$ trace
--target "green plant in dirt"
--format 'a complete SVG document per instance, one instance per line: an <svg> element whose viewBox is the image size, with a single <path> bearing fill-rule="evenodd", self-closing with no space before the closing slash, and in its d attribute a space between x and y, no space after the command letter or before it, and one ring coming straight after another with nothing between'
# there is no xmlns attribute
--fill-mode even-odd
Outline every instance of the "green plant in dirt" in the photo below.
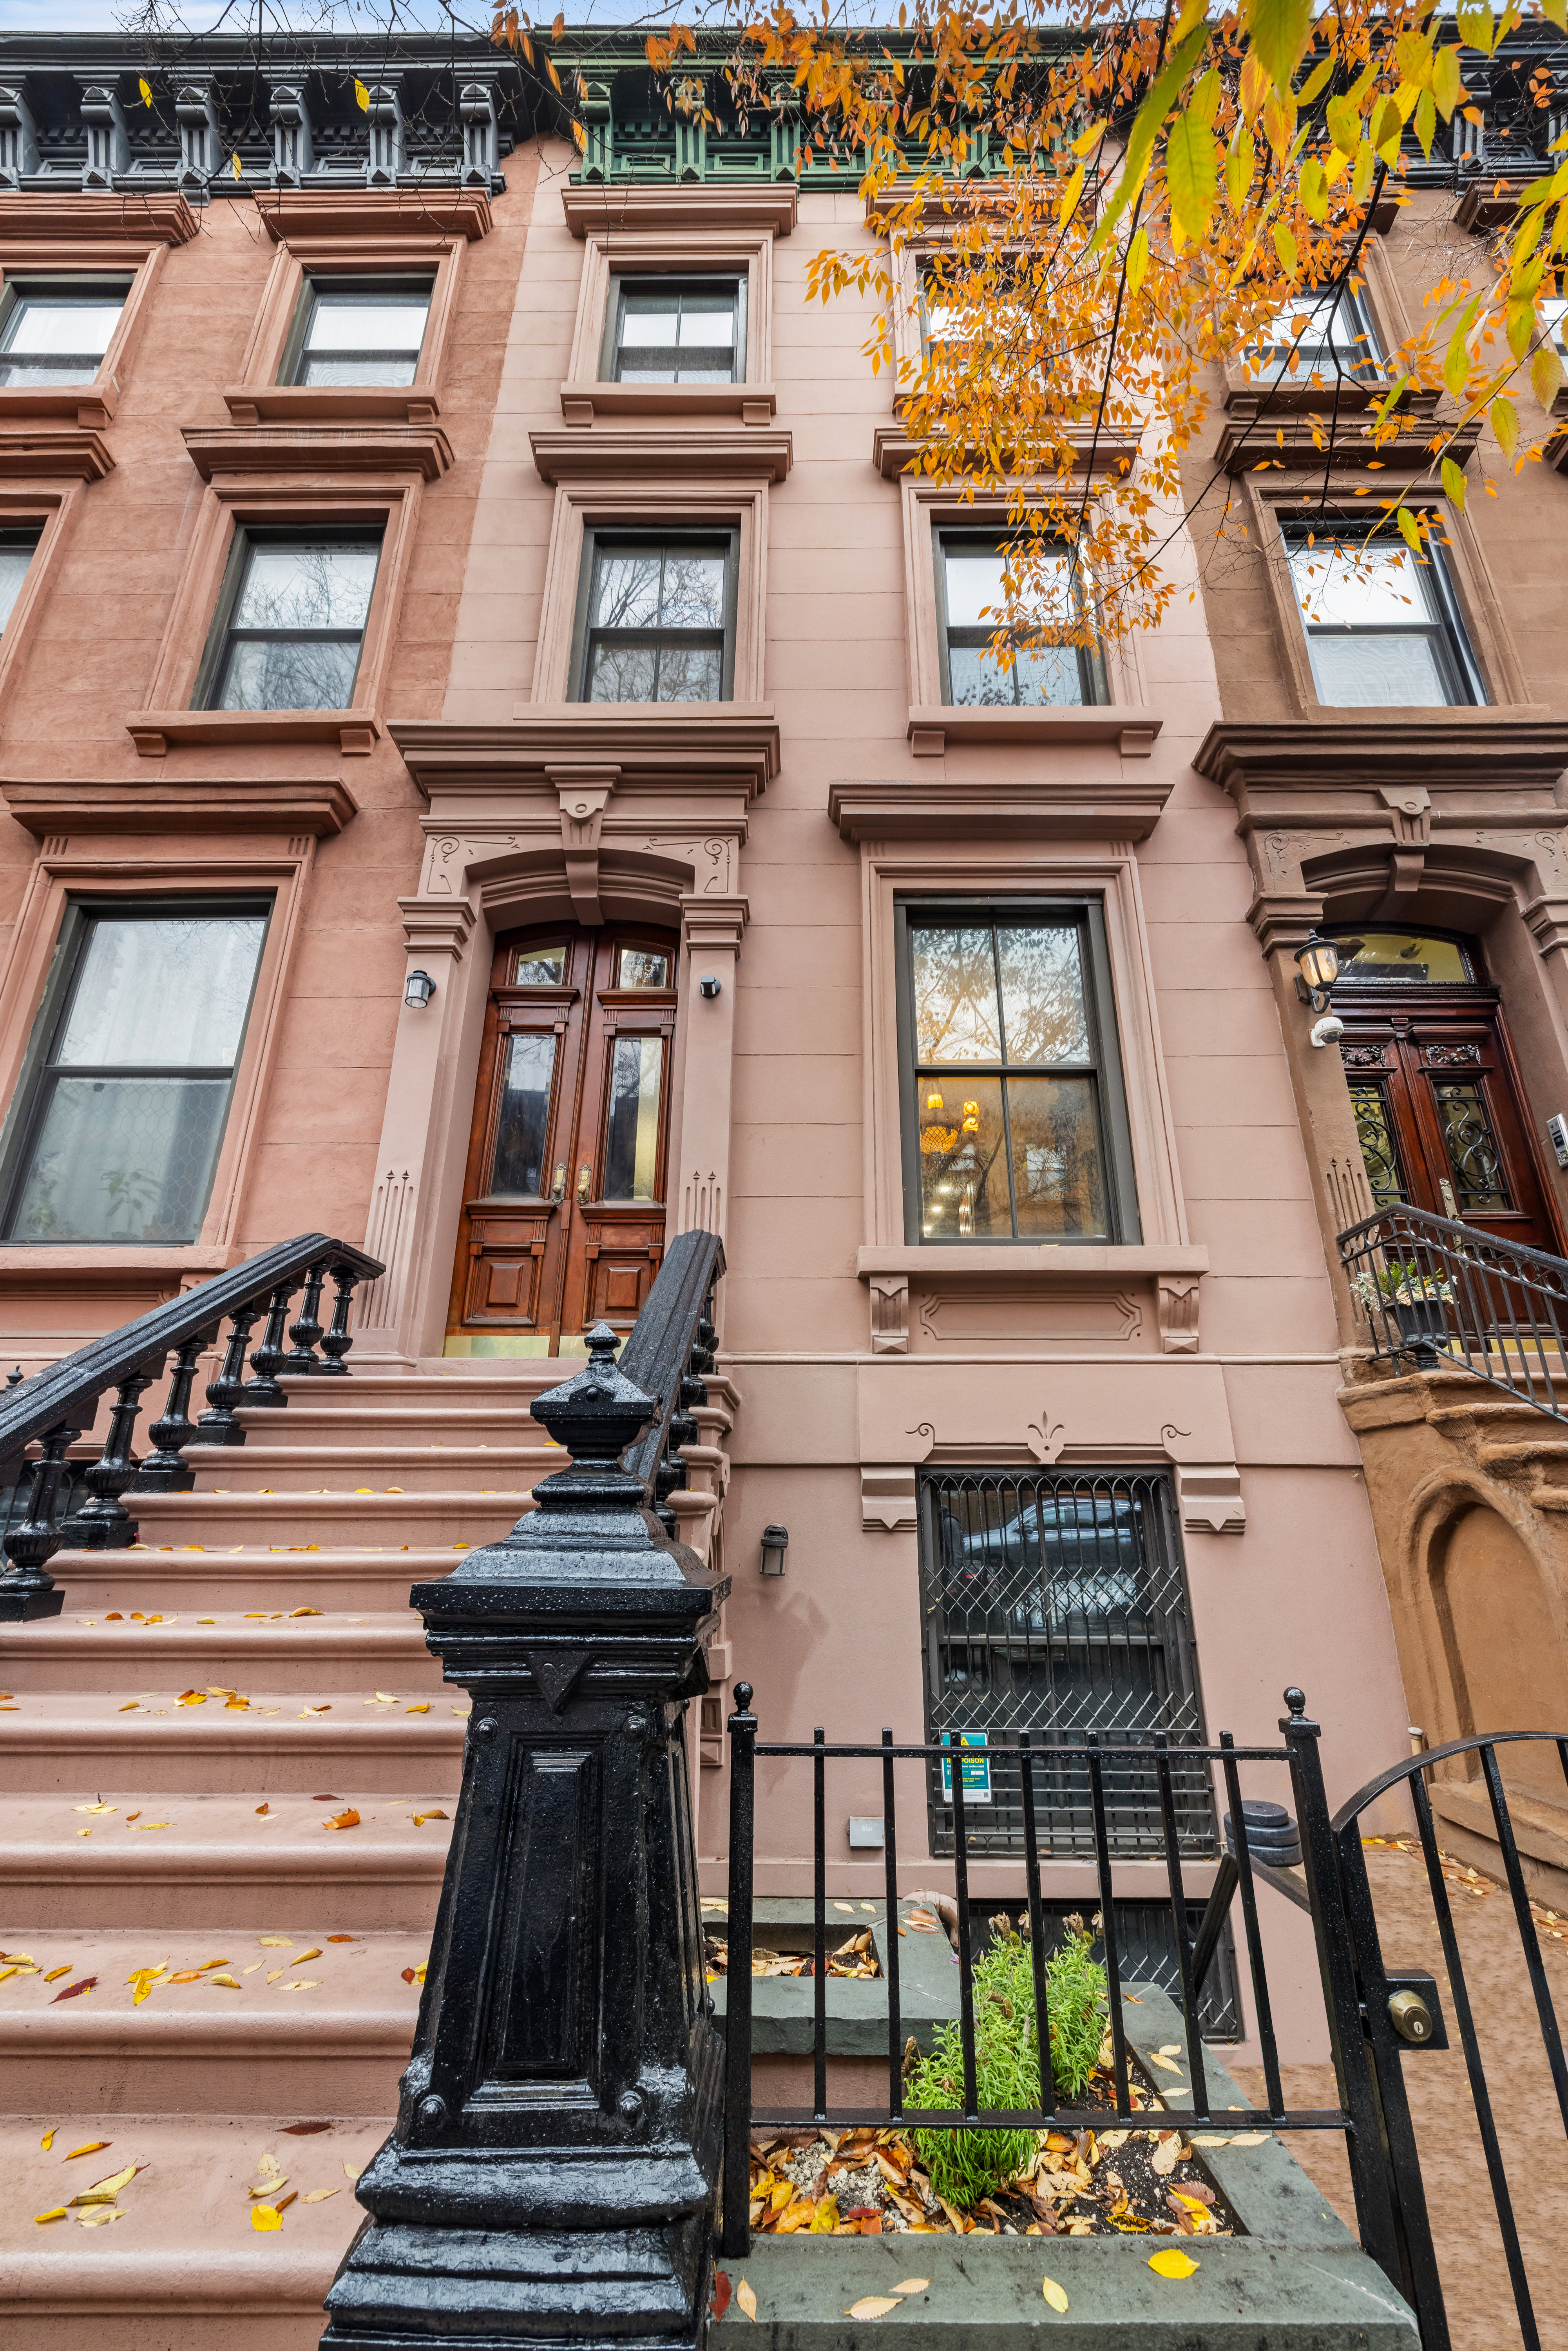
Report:
<svg viewBox="0 0 1568 2351"><path fill-rule="evenodd" d="M1391 1258L1385 1266L1358 1275L1354 1287L1369 1314L1383 1303L1410 1304L1426 1301L1450 1302L1454 1296L1453 1285L1444 1270Z"/></svg>
<svg viewBox="0 0 1568 2351"><path fill-rule="evenodd" d="M1039 2102L1040 2078L1032 1964L1030 1943L1010 1925L975 1966L973 1977L977 2096L980 2109L1027 2109ZM1067 1920L1065 1939L1046 1966L1051 2074L1059 2093L1070 2100L1081 2097L1099 2052L1106 2014L1104 1971L1091 1957L1093 1931L1077 1917ZM1030 2159L1037 2139L1033 2131L967 2127L956 2130L911 2130L915 2151L939 2197L962 2209L1006 2186ZM930 2055L920 2061L905 2088L905 2110L963 2106L963 2055L959 2023L943 2025Z"/></svg>

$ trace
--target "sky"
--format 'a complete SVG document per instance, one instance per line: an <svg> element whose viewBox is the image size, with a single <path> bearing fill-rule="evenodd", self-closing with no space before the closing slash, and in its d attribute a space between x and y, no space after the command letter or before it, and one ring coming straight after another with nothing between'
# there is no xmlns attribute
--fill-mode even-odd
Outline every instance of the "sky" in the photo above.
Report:
<svg viewBox="0 0 1568 2351"><path fill-rule="evenodd" d="M0 0L0 34L10 31L120 32L131 10L126 0ZM220 0L179 0L178 16L187 33L247 29L256 16L256 0L236 0L228 7ZM571 26L638 22L670 12L644 0L576 0L565 12ZM379 30L387 21L390 0L340 0L335 10L339 29ZM396 0L397 21L412 29L447 30L452 17L440 0ZM287 0L267 0L267 21L280 29L292 19L319 26L321 13L311 5L290 6ZM459 0L455 12L460 24L476 32L488 32L491 12L486 0ZM537 0L527 10L536 23L549 23L554 12L550 0Z"/></svg>

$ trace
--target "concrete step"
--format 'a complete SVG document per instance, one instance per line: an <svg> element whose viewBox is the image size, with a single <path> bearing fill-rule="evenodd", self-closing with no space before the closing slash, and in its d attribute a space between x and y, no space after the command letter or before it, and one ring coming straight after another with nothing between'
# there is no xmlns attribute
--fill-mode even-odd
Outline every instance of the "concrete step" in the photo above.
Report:
<svg viewBox="0 0 1568 2351"><path fill-rule="evenodd" d="M244 1447L221 1448L248 1454L259 1446L287 1447L294 1445L380 1443L551 1446L541 1426L529 1415L527 1397L516 1402L471 1405L443 1396L410 1405L385 1399L366 1403L357 1389L347 1397L320 1403L313 1391L293 1394L285 1411L242 1409L238 1416L246 1434Z"/></svg>
<svg viewBox="0 0 1568 2351"><path fill-rule="evenodd" d="M156 1919L155 1935L198 1928L295 1932L294 1921L329 1916L336 1929L399 1929L427 1935L434 1922L451 1823L418 1814L456 1812L451 1794L424 1789L402 1801L365 1793L355 1780L322 1776L309 1793L184 1794L148 1813L141 1792L112 1784L102 1794L8 1794L0 1808L0 1915L8 1923L1 1940L41 1957L28 1935L134 1927ZM127 1834L123 1816L131 1809L169 1823L166 1831ZM323 1822L347 1808L360 1811L360 1826L326 1832ZM112 1802L114 1813L89 1813L76 1809L83 1801Z"/></svg>
<svg viewBox="0 0 1568 2351"><path fill-rule="evenodd" d="M84 1933L5 1934L7 1961L23 1952L37 1959L39 1973L19 1971L0 1983L0 2112L31 2116L63 2106L97 2113L106 2137L110 2118L124 2114L256 2116L392 2112L413 2041L421 1982L402 1980L427 1959L428 1938L406 1933L350 1934L338 1927L329 1903L324 1916L286 1928L212 1929L198 1936L138 1928ZM165 1970L139 2001L131 1971L152 1967ZM86 1979L92 1989L63 2001L59 1991Z"/></svg>
<svg viewBox="0 0 1568 2351"><path fill-rule="evenodd" d="M586 1356L571 1358L507 1359L433 1359L414 1370L351 1369L348 1379L286 1378L281 1383L292 1406L297 1400L328 1407L385 1403L408 1409L455 1405L465 1409L493 1409L527 1414L534 1398L574 1375L585 1366ZM240 1407L247 1418L257 1407Z"/></svg>
<svg viewBox="0 0 1568 2351"><path fill-rule="evenodd" d="M421 1621L406 1609L352 1619L334 1613L298 1618L283 1614L247 1614L231 1612L206 1620L192 1616L150 1625L124 1616L79 1621L70 1616L0 1628L0 1677L18 1692L115 1690L144 1699L154 1689L177 1692L190 1687L248 1692L254 1681L273 1689L364 1691L368 1685L431 1699L444 1689L440 1668L425 1645Z"/></svg>
<svg viewBox="0 0 1568 2351"><path fill-rule="evenodd" d="M242 1543L361 1547L484 1543L507 1532L530 1501L528 1489L502 1490L506 1479L497 1477L496 1491L444 1489L398 1493L356 1493L351 1490L278 1492L265 1477L247 1486L240 1474L228 1492L137 1496L132 1506L141 1541L150 1547L201 1541L221 1549Z"/></svg>
<svg viewBox="0 0 1568 2351"><path fill-rule="evenodd" d="M265 1489L282 1493L384 1498L387 1494L465 1491L528 1493L535 1480L568 1462L566 1452L541 1440L536 1445L392 1445L358 1441L351 1431L340 1441L261 1445L250 1440L244 1447L191 1447L183 1457L194 1474L197 1494L248 1493ZM132 1497L126 1504L140 1519L144 1497Z"/></svg>
<svg viewBox="0 0 1568 2351"><path fill-rule="evenodd" d="M0 2161L12 2189L0 2208L0 2260L9 2335L35 2351L316 2351L324 2323L321 2300L363 2216L344 2168L362 2170L386 2135L392 2114L332 2118L327 2130L292 2137L289 2125L329 2118L318 2108L273 2117L107 2116L91 2105L0 2122ZM147 2166L120 2196L120 2221L85 2230L73 2218L39 2227L34 2218L133 2159ZM298 2194L277 2232L259 2233L251 2226L249 2189L263 2152L276 2159ZM96 2137L110 2141L101 2155L67 2162L62 2152ZM49 2125L56 2136L47 2154L38 2142ZM330 2197L307 2204L305 2195L329 2189Z"/></svg>
<svg viewBox="0 0 1568 2351"><path fill-rule="evenodd" d="M174 1691L18 1693L0 1715L0 1786L17 1792L131 1791L143 1819L172 1820L172 1797L250 1790L304 1792L350 1781L377 1796L433 1789L457 1790L468 1705L429 1691L415 1698L412 1687L389 1705L376 1701L371 1691L251 1691L242 1710L217 1698L182 1707Z"/></svg>
<svg viewBox="0 0 1568 2351"><path fill-rule="evenodd" d="M301 1605L354 1613L406 1608L412 1583L448 1575L470 1548L468 1544L324 1547L317 1542L292 1545L262 1541L212 1548L203 1544L143 1544L120 1552L61 1551L48 1564L55 1582L65 1593L68 1614L83 1615L110 1610L207 1614L260 1610L284 1612Z"/></svg>

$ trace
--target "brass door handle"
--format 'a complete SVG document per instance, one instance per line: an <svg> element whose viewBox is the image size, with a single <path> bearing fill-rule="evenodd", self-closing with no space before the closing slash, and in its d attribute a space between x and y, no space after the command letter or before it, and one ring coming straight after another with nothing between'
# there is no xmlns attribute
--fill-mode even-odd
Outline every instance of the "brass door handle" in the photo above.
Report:
<svg viewBox="0 0 1568 2351"><path fill-rule="evenodd" d="M563 1198L565 1194L567 1171L564 1164L556 1165L549 1197L559 1204Z"/></svg>
<svg viewBox="0 0 1568 2351"><path fill-rule="evenodd" d="M577 1198L580 1203L586 1202L590 1197L591 1183L591 1165L584 1165L580 1168L577 1182Z"/></svg>

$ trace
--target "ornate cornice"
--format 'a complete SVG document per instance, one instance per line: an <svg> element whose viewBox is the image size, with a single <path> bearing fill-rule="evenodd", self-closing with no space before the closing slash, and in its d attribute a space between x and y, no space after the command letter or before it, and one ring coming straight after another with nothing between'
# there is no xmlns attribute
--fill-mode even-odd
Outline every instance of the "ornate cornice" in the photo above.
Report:
<svg viewBox="0 0 1568 2351"><path fill-rule="evenodd" d="M1511 713L1462 707L1391 712L1373 717L1358 712L1281 721L1221 721L1211 726L1192 762L1196 769L1244 803L1257 794L1289 794L1309 814L1311 801L1338 792L1372 792L1410 785L1431 791L1484 795L1489 800L1521 792L1551 796L1568 765L1568 720L1552 716L1543 708Z"/></svg>
<svg viewBox="0 0 1568 2351"><path fill-rule="evenodd" d="M428 799L436 790L478 799L514 794L521 788L563 791L572 775L602 777L607 767L614 768L617 786L666 787L694 796L742 794L747 803L763 790L779 768L779 730L770 705L655 705L522 703L510 724L393 723L389 729L416 783Z"/></svg>
<svg viewBox="0 0 1568 2351"><path fill-rule="evenodd" d="M0 409L0 479L5 482L72 479L92 482L103 478L115 464L114 458L99 431L93 425L68 424L6 425Z"/></svg>
<svg viewBox="0 0 1568 2351"><path fill-rule="evenodd" d="M416 473L428 482L438 478L452 464L451 447L440 426L376 423L353 426L318 424L182 427L182 434L194 465L204 480L241 475L301 474L315 479Z"/></svg>
<svg viewBox="0 0 1568 2351"><path fill-rule="evenodd" d="M340 833L358 812L358 802L340 778L259 781L231 778L146 783L139 777L131 784L105 781L37 781L0 779L0 793L15 820L39 840L56 836L257 832L323 835Z"/></svg>
<svg viewBox="0 0 1568 2351"><path fill-rule="evenodd" d="M563 213L570 235L580 239L591 230L703 229L770 231L779 237L790 235L798 220L799 193L793 183L728 185L695 181L625 184L598 181L570 183L562 192Z"/></svg>
<svg viewBox="0 0 1568 2351"><path fill-rule="evenodd" d="M196 216L183 195L172 190L127 190L120 193L89 194L79 192L0 193L0 251L15 244L91 241L127 246L179 246L194 239L199 226Z"/></svg>
<svg viewBox="0 0 1568 2351"><path fill-rule="evenodd" d="M673 475L695 473L706 480L723 477L766 478L776 485L787 478L792 461L792 436L789 431L747 425L695 423L686 427L656 425L629 426L600 424L530 432L529 440L538 471L544 482L645 479L667 480Z"/></svg>
<svg viewBox="0 0 1568 2351"><path fill-rule="evenodd" d="M1093 836L1136 841L1150 835L1173 789L1173 780L1146 771L1131 776L1063 777L1042 772L1023 779L963 781L927 777L831 783L828 812L846 841L992 840L1022 841Z"/></svg>

